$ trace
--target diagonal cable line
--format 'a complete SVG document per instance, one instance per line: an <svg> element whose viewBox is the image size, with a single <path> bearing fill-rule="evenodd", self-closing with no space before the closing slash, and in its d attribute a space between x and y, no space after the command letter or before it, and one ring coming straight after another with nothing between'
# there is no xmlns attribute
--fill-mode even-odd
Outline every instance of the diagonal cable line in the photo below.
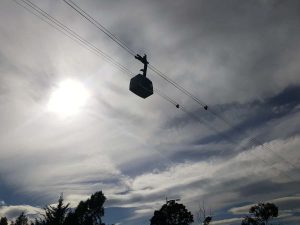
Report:
<svg viewBox="0 0 300 225"><path fill-rule="evenodd" d="M59 31L71 38L75 41L80 44L84 47L97 55L102 57L110 63L115 67L120 70L128 76L131 77L133 73L131 71L121 64L92 44L83 38L74 31L69 28L54 18L46 12L36 5L29 0L20 0L28 6L25 6L19 3L18 0L12 0L19 5L47 23ZM226 139L233 143L237 144L236 142L232 142L232 140L227 136L220 134L220 131L209 125L198 117L190 113L184 109L184 106L180 105L174 100L159 90L155 89L156 93L161 97L172 104L179 108L193 118L221 136ZM28 9L29 6L32 10ZM286 175L287 178L290 175ZM263 161L266 162L268 161Z"/></svg>
<svg viewBox="0 0 300 225"><path fill-rule="evenodd" d="M134 75L130 70L121 64L116 61L111 57L102 51L91 44L79 35L74 31L67 27L33 3L29 0L12 0L18 5L37 17L48 24L49 25L79 44L83 47L100 57L105 59L105 60L113 66L118 69L130 78ZM165 94L158 89L154 88L155 92L158 96L174 105L175 105L179 104L174 100L170 98ZM164 158L168 161L172 163L174 162L168 158L164 157L159 151L155 151L158 152ZM21 1L27 5L24 5L18 2ZM54 24L50 23L53 22Z"/></svg>
<svg viewBox="0 0 300 225"><path fill-rule="evenodd" d="M114 34L112 33L106 28L96 20L88 14L75 3L73 1L69 0L62 0L78 13L104 33L112 40L117 43L120 47L127 51L127 52L133 56L134 56L137 54L131 49Z"/></svg>
<svg viewBox="0 0 300 225"><path fill-rule="evenodd" d="M46 12L39 7L28 0L18 0L21 1L36 12L45 17L49 21L53 23L51 26L55 28L59 31L65 34L67 34L67 36L71 38L75 41L80 43L81 45L85 46L91 51L97 54L97 55L101 55L106 61L116 66L116 68L121 69L119 70L132 74L134 74L124 66L105 53L94 45L89 42L85 39L83 38L74 31L69 28L54 18ZM18 3L17 0L14 0L14 1ZM49 22L45 21L46 22L49 24Z"/></svg>
<svg viewBox="0 0 300 225"><path fill-rule="evenodd" d="M205 125L207 128L213 131L219 135L224 139L225 139L234 145L238 145L238 142L229 137L228 135L224 134L215 128L199 117L193 113L186 110L184 106L181 106L180 109L182 111L201 124ZM275 169L280 174L291 181L296 181L296 179L294 178L286 172L275 167L272 162L266 160L262 157L259 157L259 161L260 160L266 164L266 165L270 165L272 169ZM256 158L258 158L250 149L250 150L246 152L249 153L255 157ZM219 154L223 153L226 150L222 150Z"/></svg>
<svg viewBox="0 0 300 225"><path fill-rule="evenodd" d="M245 133L240 128L236 127L230 122L221 115L209 108L205 102L201 101L198 97L194 95L185 88L176 82L171 79L157 68L151 64L149 64L149 69L166 81L172 85L177 89L192 99L198 104L217 118L227 125L231 129L235 129L240 132ZM62 0L78 13L104 33L113 41L130 54L130 55L135 56L135 52L115 35L106 28L101 23L96 20L79 6L71 0ZM295 169L299 168L295 164L281 156L280 154L276 153L273 149L268 146L264 146L262 142L259 139L252 137L246 139L250 144L255 145L261 145L264 149L269 151L276 155L280 160L289 165Z"/></svg>
<svg viewBox="0 0 300 225"><path fill-rule="evenodd" d="M106 28L100 23L71 0L62 0L67 4L79 14L91 23L97 28L108 36L108 37L131 55L134 56L136 55L135 51L133 50L127 45L123 42L115 35ZM199 104L206 109L207 109L207 105L198 98L190 93L190 92L180 85L171 79L160 71L154 66L151 64L149 64L149 69L150 69L159 76L171 84L186 95L190 97Z"/></svg>

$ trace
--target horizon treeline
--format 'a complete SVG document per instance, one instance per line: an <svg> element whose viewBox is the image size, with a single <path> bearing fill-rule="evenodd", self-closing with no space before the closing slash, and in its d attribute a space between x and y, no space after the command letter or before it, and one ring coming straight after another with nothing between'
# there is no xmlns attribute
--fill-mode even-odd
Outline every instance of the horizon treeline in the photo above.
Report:
<svg viewBox="0 0 300 225"><path fill-rule="evenodd" d="M75 208L71 209L68 204L64 204L63 196L61 195L56 206L48 206L44 208L44 213L42 217L38 218L37 217L34 221L30 221L23 211L16 219L9 222L5 216L0 219L0 225L105 225L102 220L102 218L104 215L104 209L103 205L106 199L102 191L100 191L93 194L85 201L80 201L78 205Z"/></svg>
<svg viewBox="0 0 300 225"><path fill-rule="evenodd" d="M14 220L10 221L5 217L0 217L0 225L105 225L102 219L104 216L104 205L106 198L101 190L90 196L87 200L78 202L80 203L74 208L69 207L70 204L64 204L63 194L59 197L58 204L54 206L50 205L44 208L44 213L42 217L31 220L26 216L25 212L23 212ZM194 221L194 216L184 205L176 202L178 200L169 200L162 206L160 210L155 210L153 216L150 220L150 225L189 225L195 222L201 225L209 225L213 218L213 214L206 215L205 207L199 208L196 213L197 217L196 221ZM249 211L249 215L245 216L240 225L271 225L270 221L276 217L278 217L278 207L272 203L259 203L250 207Z"/></svg>

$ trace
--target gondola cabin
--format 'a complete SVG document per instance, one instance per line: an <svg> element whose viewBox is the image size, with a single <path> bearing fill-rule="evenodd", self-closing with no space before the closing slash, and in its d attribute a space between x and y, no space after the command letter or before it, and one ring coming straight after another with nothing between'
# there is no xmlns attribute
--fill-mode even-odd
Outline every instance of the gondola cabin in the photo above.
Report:
<svg viewBox="0 0 300 225"><path fill-rule="evenodd" d="M134 57L143 63L144 67L144 68L140 70L144 73L143 74L139 74L134 77L130 80L129 90L140 97L145 99L146 98L153 94L153 85L151 80L146 77L147 71L147 65L150 63L147 61L147 57L145 54L143 57L138 54Z"/></svg>
<svg viewBox="0 0 300 225"><path fill-rule="evenodd" d="M130 80L130 85L129 90L140 97L145 99L153 94L153 85L151 80L150 80L145 76L141 74L138 74Z"/></svg>

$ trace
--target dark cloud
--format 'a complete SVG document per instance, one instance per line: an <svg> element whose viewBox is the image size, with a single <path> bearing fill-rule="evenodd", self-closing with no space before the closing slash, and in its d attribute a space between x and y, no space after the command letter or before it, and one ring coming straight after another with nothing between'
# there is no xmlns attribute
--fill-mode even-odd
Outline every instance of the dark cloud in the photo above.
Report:
<svg viewBox="0 0 300 225"><path fill-rule="evenodd" d="M250 199L251 199L251 197L255 196L262 199L268 194L270 196L275 196L279 194L284 196L285 194L292 193L297 193L296 189L295 188L300 185L298 181L285 183L284 184L270 181L261 181L259 182L254 182L241 187L237 190L243 198L246 197Z"/></svg>
<svg viewBox="0 0 300 225"><path fill-rule="evenodd" d="M269 98L264 99L260 101L255 101L245 104L230 104L213 106L213 110L222 117L216 117L214 114L207 112L205 116L202 110L193 112L191 113L197 117L193 118L189 114L185 114L178 118L166 122L166 128L170 127L174 128L182 126L184 123L186 127L190 123L200 122L202 121L210 127L214 128L213 134L208 136L195 138L194 144L197 145L221 142L237 143L248 135L249 131L255 130L265 126L269 122L278 119L278 120L289 114L298 112L299 111L298 107L300 99L300 87L291 85L281 92ZM260 134L255 140L250 143L250 145L259 145L264 142L270 140L266 134L263 140ZM221 120L222 124L229 128L224 131L218 131L218 127L214 120ZM299 131L296 127L292 133L288 132L290 136L297 134ZM226 118L224 123L222 114L227 114L231 114L229 119ZM238 123L234 122L237 118ZM247 117L243 116L247 113ZM210 152L213 154L214 150ZM242 117L246 118L241 120ZM226 124L229 123L230 127Z"/></svg>
<svg viewBox="0 0 300 225"><path fill-rule="evenodd" d="M219 139L223 137L221 136L239 138L239 136L245 136L249 130L258 129L256 128L262 127L270 121L278 119L284 117L288 114L293 112L294 110L299 111L295 108L298 106L300 99L300 86L291 86L288 87L278 94L270 98L265 99L260 102L254 102L244 105L230 105L225 108L221 106L222 110L218 109L217 110L220 115L222 111L231 110L228 108L236 108L240 110L241 108L245 108L245 110L248 110L248 116L245 120L240 122L236 125L231 127L231 128L220 135L213 136L204 138L204 143L211 139L211 141ZM258 140L260 141L254 144L260 144L260 142L269 141L267 140ZM299 130L295 129L294 134L298 134Z"/></svg>

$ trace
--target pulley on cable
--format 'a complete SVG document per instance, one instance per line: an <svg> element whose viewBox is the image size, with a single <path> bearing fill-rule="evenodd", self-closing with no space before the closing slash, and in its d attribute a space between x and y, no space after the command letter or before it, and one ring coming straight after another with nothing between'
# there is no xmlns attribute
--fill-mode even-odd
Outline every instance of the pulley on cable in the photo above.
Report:
<svg viewBox="0 0 300 225"><path fill-rule="evenodd" d="M141 72L142 70L143 74L139 74L134 77L130 80L130 83L129 90L140 97L145 99L153 94L153 85L151 80L146 77L147 69L147 67L149 63L147 60L147 56L145 54L143 57L138 54L134 57L143 63L144 64L144 68L140 70Z"/></svg>

